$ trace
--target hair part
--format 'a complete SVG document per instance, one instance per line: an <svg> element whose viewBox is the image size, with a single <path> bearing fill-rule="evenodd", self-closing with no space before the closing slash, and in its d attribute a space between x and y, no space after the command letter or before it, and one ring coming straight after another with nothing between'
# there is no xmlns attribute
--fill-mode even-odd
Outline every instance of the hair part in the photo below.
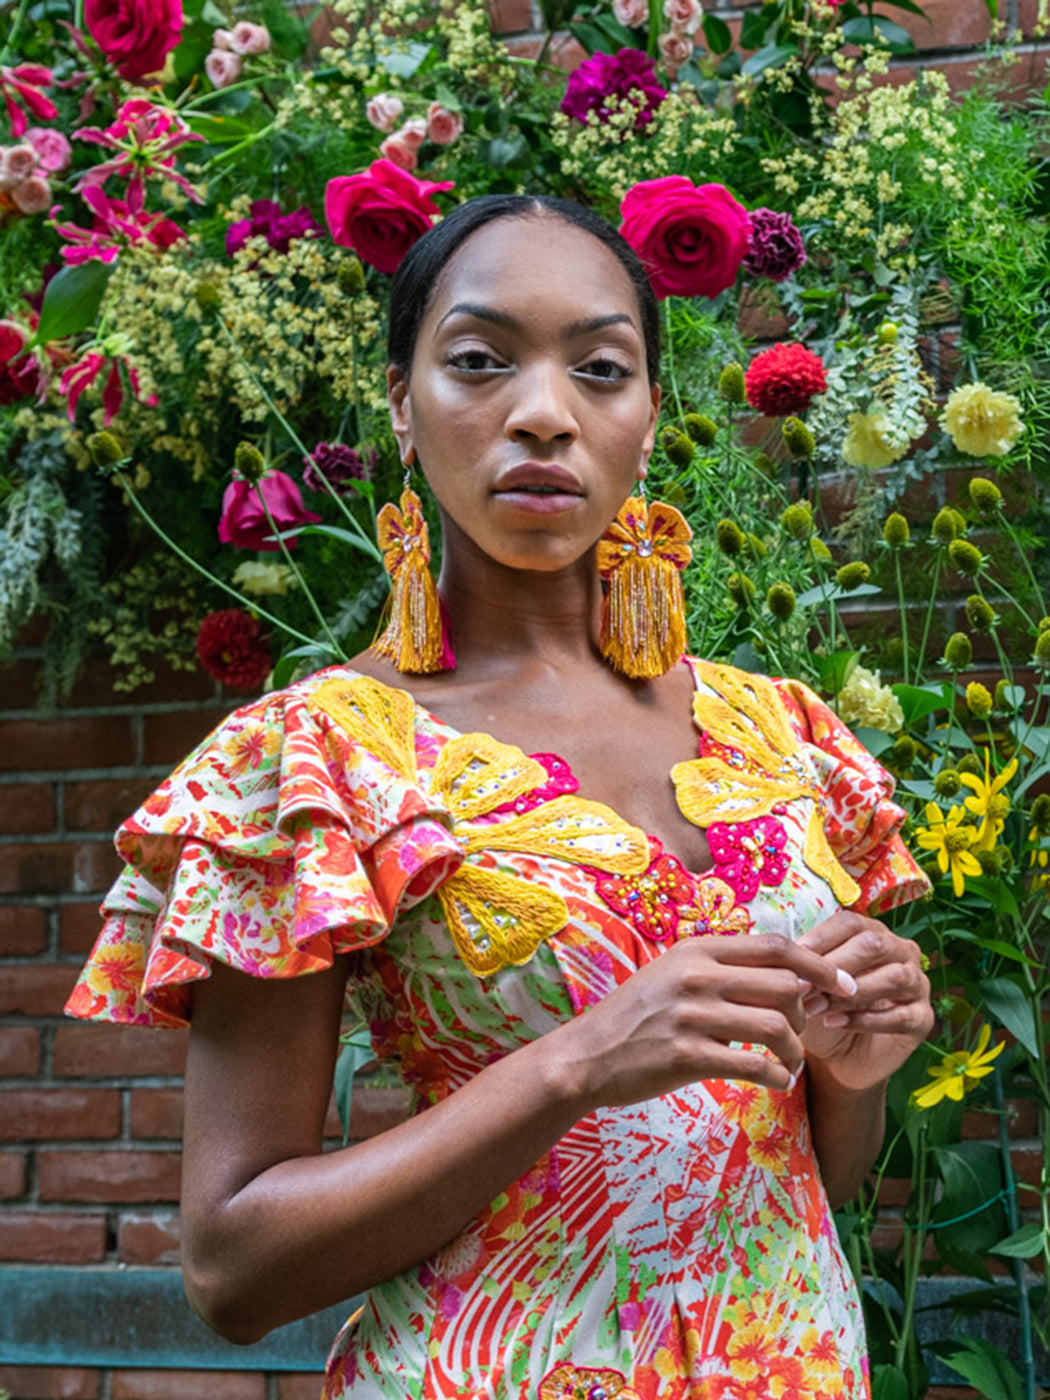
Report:
<svg viewBox="0 0 1050 1400"><path fill-rule="evenodd" d="M619 260L635 292L641 323L649 382L658 382L661 354L659 308L644 266L631 247L614 228L590 208L569 200L541 195L492 194L470 199L456 208L421 237L404 257L392 283L387 340L389 364L405 376L409 374L420 327L428 310L438 280L454 254L475 231L499 219L553 216L592 235Z"/></svg>

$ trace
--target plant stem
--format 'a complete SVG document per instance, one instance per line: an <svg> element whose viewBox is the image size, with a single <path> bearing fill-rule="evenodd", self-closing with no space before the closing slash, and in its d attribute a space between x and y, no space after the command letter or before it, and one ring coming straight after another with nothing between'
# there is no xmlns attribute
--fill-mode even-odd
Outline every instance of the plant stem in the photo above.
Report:
<svg viewBox="0 0 1050 1400"><path fill-rule="evenodd" d="M1006 1202L1006 1210L1010 1233L1016 1233L1020 1224L1008 1131L1006 1124L1005 1103L1000 1066L996 1064L993 1071L993 1093L996 1110L1000 1153ZM1025 1261L1016 1257L1011 1263L1018 1292L1018 1308L1021 1331L1021 1346L1025 1400L1036 1400L1036 1383L1031 1312ZM1037 1022L1041 1017L1041 1006L1037 1003L1035 1009Z"/></svg>
<svg viewBox="0 0 1050 1400"><path fill-rule="evenodd" d="M295 575L311 609L340 660L347 660L346 655L331 630L306 579L295 560L273 518L260 484L256 481L253 488L287 565Z"/></svg>
<svg viewBox="0 0 1050 1400"><path fill-rule="evenodd" d="M903 665L903 679L905 684L910 683L908 630L900 556L900 549L894 549L894 561L896 582L901 623L901 630Z"/></svg>
<svg viewBox="0 0 1050 1400"><path fill-rule="evenodd" d="M14 47L16 39L21 28L30 0L22 0L15 15L2 52L0 56L0 63L5 62L9 54Z"/></svg>
<svg viewBox="0 0 1050 1400"><path fill-rule="evenodd" d="M915 1149L916 1170L913 1174L914 1197L917 1202L918 1217L914 1230L906 1231L903 1245L904 1289L902 1317L894 1355L895 1365L903 1371L909 1341L913 1341L914 1314L921 1259L926 1237L927 1186L926 1177L927 1149L926 1143L927 1125L924 1118L920 1125L919 1141Z"/></svg>
<svg viewBox="0 0 1050 1400"><path fill-rule="evenodd" d="M671 299L667 298L664 303L665 341L666 341L665 354L667 371L679 421L684 417L684 411L679 391L675 367L673 336L671 316Z"/></svg>
<svg viewBox="0 0 1050 1400"><path fill-rule="evenodd" d="M939 550L936 555L934 576L931 591L929 604L926 612L918 657L916 662L914 674L919 678L923 673L923 667L928 639L937 597L937 592L942 566L942 556Z"/></svg>

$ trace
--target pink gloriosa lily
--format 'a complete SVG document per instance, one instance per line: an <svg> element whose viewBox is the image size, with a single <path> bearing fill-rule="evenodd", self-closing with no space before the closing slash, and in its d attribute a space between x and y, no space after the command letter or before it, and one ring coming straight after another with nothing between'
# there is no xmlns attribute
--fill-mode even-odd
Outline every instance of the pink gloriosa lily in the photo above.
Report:
<svg viewBox="0 0 1050 1400"><path fill-rule="evenodd" d="M59 393L67 397L67 412L70 420L74 420L76 406L83 393L108 369L102 391L102 401L105 412L104 424L107 428L121 408L125 396L124 379L125 374L133 397L141 400L138 372L124 351L131 348L127 337L119 337L88 350L79 360L64 371L59 382ZM143 401L151 406L157 403L156 394L151 394Z"/></svg>
<svg viewBox="0 0 1050 1400"><path fill-rule="evenodd" d="M23 104L40 120L53 120L59 113L54 103L42 93L41 88L52 85L53 79L52 70L41 65L28 63L10 67L6 66L0 67L0 91L6 104L13 137L17 140L22 136L29 124Z"/></svg>
<svg viewBox="0 0 1050 1400"><path fill-rule="evenodd" d="M67 264L79 264L95 259L108 264L116 260L122 247L146 241L159 248L166 248L185 236L181 228L162 214L146 212L142 206L142 189L129 186L129 201L110 199L98 185L90 185L82 190L82 197L96 217L92 230L56 222L62 208L56 206L50 211L55 230L68 242L60 253Z"/></svg>
<svg viewBox="0 0 1050 1400"><path fill-rule="evenodd" d="M84 193L90 187L102 186L111 175L129 179L128 202L141 204L144 198L145 180L151 176L173 181L191 200L202 204L203 197L190 181L176 171L174 151L188 142L201 140L176 113L144 99L134 99L123 103L111 125L104 128L85 127L75 133L77 139L100 145L118 154L86 171L80 178L76 189Z"/></svg>

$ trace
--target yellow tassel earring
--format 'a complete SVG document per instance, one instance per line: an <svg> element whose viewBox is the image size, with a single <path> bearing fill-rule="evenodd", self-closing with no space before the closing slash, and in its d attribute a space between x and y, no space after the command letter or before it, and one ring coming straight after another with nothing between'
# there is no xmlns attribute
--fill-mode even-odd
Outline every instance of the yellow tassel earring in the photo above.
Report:
<svg viewBox="0 0 1050 1400"><path fill-rule="evenodd" d="M680 572L690 562L692 530L679 511L663 502L648 503L640 492L629 497L597 546L597 562L600 576L606 584L602 611L600 641L602 654L612 667L630 678L652 679L665 673L679 661L686 649L685 607Z"/></svg>
<svg viewBox="0 0 1050 1400"><path fill-rule="evenodd" d="M370 647L374 654L389 658L398 671L405 673L428 673L455 669L455 660L446 633L441 603L429 567L431 558L428 527L423 515L420 499L409 484L409 471L407 466L399 506L388 503L380 511L377 520L377 540L383 555L384 566L392 581L391 592L380 623L383 630Z"/></svg>

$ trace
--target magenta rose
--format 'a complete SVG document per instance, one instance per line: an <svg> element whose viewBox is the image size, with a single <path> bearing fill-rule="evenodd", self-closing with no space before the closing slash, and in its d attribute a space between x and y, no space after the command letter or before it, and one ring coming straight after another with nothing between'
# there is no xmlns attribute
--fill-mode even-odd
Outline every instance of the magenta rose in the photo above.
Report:
<svg viewBox="0 0 1050 1400"><path fill-rule="evenodd" d="M29 337L21 327L9 320L0 320L0 403L5 405L40 392L43 382L43 374L40 362L34 354L27 351Z"/></svg>
<svg viewBox="0 0 1050 1400"><path fill-rule="evenodd" d="M685 176L669 176L636 184L626 194L621 205L622 222L620 232L646 266L655 295L661 299L671 295L712 297L732 285L749 247L751 224L746 209L720 184L693 185Z"/></svg>
<svg viewBox="0 0 1050 1400"><path fill-rule="evenodd" d="M389 160L381 159L372 163L368 170L351 176L336 177L328 182L325 199L325 213L332 239L339 245L352 248L365 261L382 273L394 274L411 246L431 227L433 219L440 211L432 198L432 194L453 189L454 181L431 182L414 177Z"/></svg>
<svg viewBox="0 0 1050 1400"><path fill-rule="evenodd" d="M218 532L220 541L238 547L272 552L280 549L280 544L274 537L274 531L283 532L305 524L321 522L322 517L305 509L299 487L293 479L281 470L267 472L256 485L238 477L231 481L224 494ZM296 541L294 535L283 542L292 548ZM267 517L267 509L273 523Z"/></svg>
<svg viewBox="0 0 1050 1400"><path fill-rule="evenodd" d="M84 22L89 33L123 78L133 80L158 72L163 68L166 56L180 42L183 19L181 0L85 0Z"/></svg>

